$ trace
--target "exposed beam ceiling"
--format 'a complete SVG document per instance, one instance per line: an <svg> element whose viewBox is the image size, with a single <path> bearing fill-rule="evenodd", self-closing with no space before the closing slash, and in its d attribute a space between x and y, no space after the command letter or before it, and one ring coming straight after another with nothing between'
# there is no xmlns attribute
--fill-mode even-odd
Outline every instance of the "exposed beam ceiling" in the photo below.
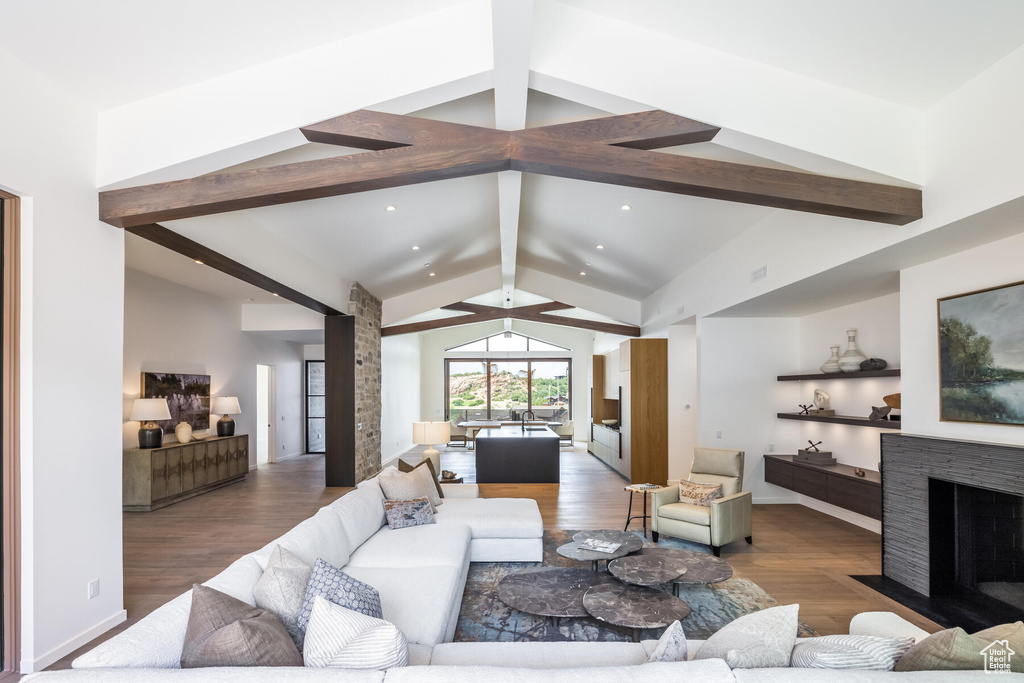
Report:
<svg viewBox="0 0 1024 683"><path fill-rule="evenodd" d="M636 149L669 141L710 139L716 130L685 118L655 111L510 132L361 110L302 129L311 140L375 150L368 152L100 193L100 219L121 228L158 222L505 170L514 170L900 225L919 219L922 215L920 190Z"/></svg>
<svg viewBox="0 0 1024 683"><path fill-rule="evenodd" d="M415 333L496 320L520 320L552 324L632 337L639 337L641 333L640 327L562 316L549 315L553 311L565 310L576 308L569 304L554 301L526 306L507 308L464 302L452 303L441 308L445 310L469 314L390 326L381 328L381 336L390 336Z"/></svg>
<svg viewBox="0 0 1024 683"><path fill-rule="evenodd" d="M215 269L321 314L338 316L345 314L330 306L314 299L256 271L218 252L158 224L149 224L126 228L129 232Z"/></svg>

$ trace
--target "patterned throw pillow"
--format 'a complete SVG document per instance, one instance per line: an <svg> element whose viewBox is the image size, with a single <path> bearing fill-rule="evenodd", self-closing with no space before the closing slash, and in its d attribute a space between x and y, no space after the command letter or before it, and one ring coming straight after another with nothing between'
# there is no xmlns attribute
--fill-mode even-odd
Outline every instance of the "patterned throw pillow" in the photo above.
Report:
<svg viewBox="0 0 1024 683"><path fill-rule="evenodd" d="M896 638L860 635L835 635L807 639L797 644L792 651L790 667L803 668L875 670L880 671L892 671L896 663L915 643L915 639L911 637Z"/></svg>
<svg viewBox="0 0 1024 683"><path fill-rule="evenodd" d="M426 496L408 500L383 500L387 522L390 529L395 529L436 523L430 504Z"/></svg>
<svg viewBox="0 0 1024 683"><path fill-rule="evenodd" d="M316 596L306 636L306 645L303 655L305 666L315 668L337 668L371 670L381 670L405 666L409 664L409 649L404 635L395 625L328 602L322 597Z"/></svg>
<svg viewBox="0 0 1024 683"><path fill-rule="evenodd" d="M272 552L266 568L253 590L257 607L268 609L280 618L285 628L297 646L301 651L303 644L303 634L297 623L298 617L302 610L305 595L311 571L311 567L289 551L277 545Z"/></svg>
<svg viewBox="0 0 1024 683"><path fill-rule="evenodd" d="M257 608L217 590L198 584L193 586L191 606L180 661L181 668L193 668L235 666L302 666L303 660L291 638L277 617L268 610Z"/></svg>
<svg viewBox="0 0 1024 683"><path fill-rule="evenodd" d="M798 604L771 608L745 615L728 624L712 635L696 652L694 659L724 659L730 668L759 668L788 667L797 636L798 622Z"/></svg>
<svg viewBox="0 0 1024 683"><path fill-rule="evenodd" d="M711 507L711 502L722 497L723 489L721 484L701 483L686 481L679 481L679 490L680 502L707 507Z"/></svg>
<svg viewBox="0 0 1024 683"><path fill-rule="evenodd" d="M312 569L304 597L302 609L297 619L298 626L305 634L316 597L321 597L333 603L375 618L383 618L381 602L377 589L350 576L341 570L318 558Z"/></svg>
<svg viewBox="0 0 1024 683"><path fill-rule="evenodd" d="M646 663L659 662L673 662L686 661L688 656L687 641L680 621L676 620L668 626L658 641L656 647L647 658Z"/></svg>
<svg viewBox="0 0 1024 683"><path fill-rule="evenodd" d="M386 499L404 501L420 498L426 498L429 503L430 497L429 484L421 475L412 473L404 473L394 468L387 468L378 475L378 481ZM431 513L436 511L431 504Z"/></svg>

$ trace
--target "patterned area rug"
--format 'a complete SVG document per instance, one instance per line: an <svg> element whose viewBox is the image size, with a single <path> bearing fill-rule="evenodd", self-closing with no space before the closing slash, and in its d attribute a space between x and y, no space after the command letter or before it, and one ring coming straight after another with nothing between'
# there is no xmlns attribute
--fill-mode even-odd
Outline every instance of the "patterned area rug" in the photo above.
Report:
<svg viewBox="0 0 1024 683"><path fill-rule="evenodd" d="M517 611L504 604L498 597L498 583L507 574L519 569L539 566L535 563L472 563L470 569L454 641L630 641L629 629L621 629L590 618L561 619L557 628L545 618ZM683 586L679 596L691 606L692 614L681 623L689 639L705 639L722 627L740 616L780 604L752 582L735 576L729 580L709 586L701 585ZM557 554L558 547L573 540L574 530L557 530L544 532L544 566L559 566L589 568L590 563L575 562ZM644 547L679 548L705 553L710 553L709 547L663 536L656 546L649 538L644 540ZM664 629L648 629L640 632L643 639L657 639ZM812 629L801 623L799 633L802 638L816 635Z"/></svg>

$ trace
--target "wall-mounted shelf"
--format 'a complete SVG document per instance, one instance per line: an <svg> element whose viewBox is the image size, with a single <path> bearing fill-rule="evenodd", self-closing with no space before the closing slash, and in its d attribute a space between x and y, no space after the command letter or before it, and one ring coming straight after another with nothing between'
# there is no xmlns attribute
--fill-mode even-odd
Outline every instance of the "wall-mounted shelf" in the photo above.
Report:
<svg viewBox="0 0 1024 683"><path fill-rule="evenodd" d="M850 373L817 373L786 375L781 375L777 376L777 381L827 380L845 380L867 378L900 377L901 371L899 368L887 369L872 371L862 371Z"/></svg>
<svg viewBox="0 0 1024 683"><path fill-rule="evenodd" d="M829 416L805 415L797 413L778 413L777 418L784 419L819 422L884 429L897 430L901 430L901 425L900 421L888 420L869 420L868 418L852 416L839 416L841 415Z"/></svg>

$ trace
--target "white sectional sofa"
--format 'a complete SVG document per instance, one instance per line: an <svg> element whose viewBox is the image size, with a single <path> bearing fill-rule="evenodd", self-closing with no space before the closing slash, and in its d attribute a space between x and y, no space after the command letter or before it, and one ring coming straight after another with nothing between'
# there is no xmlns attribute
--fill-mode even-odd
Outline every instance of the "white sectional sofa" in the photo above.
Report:
<svg viewBox="0 0 1024 683"><path fill-rule="evenodd" d="M254 605L253 590L275 545L280 545L311 564L320 557L380 591L384 618L400 627L409 642L411 663L408 667L379 671L291 668L231 668L182 670L178 668L191 600L191 591L165 604L128 629L76 659L71 670L37 673L24 680L45 683L100 681L143 683L165 681L258 683L262 681L322 681L416 683L459 681L525 683L544 681L594 683L657 679L679 681L765 683L788 681L847 681L854 683L890 680L950 682L991 679L981 672L905 674L850 671L836 672L790 669L730 670L723 660L644 664L656 641L599 643L452 643L470 561L541 561L542 521L535 501L518 499L478 499L475 485L448 485L435 524L395 530L385 527L381 490L372 478L263 548L241 558L205 584ZM924 637L926 633L891 613L869 613L857 616L851 624L851 634ZM1014 674L1000 680L1024 682L1024 676ZM701 641L689 641L691 656Z"/></svg>

